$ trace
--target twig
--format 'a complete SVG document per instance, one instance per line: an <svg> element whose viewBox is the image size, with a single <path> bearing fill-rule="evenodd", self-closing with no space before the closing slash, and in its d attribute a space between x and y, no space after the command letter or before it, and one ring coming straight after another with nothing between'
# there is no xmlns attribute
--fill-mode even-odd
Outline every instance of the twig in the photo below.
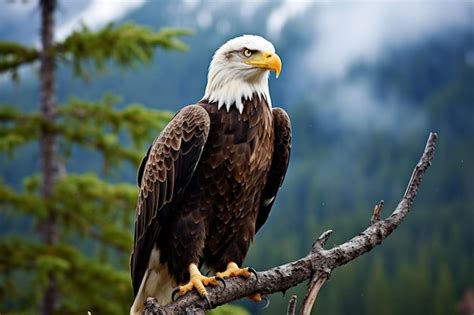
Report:
<svg viewBox="0 0 474 315"><path fill-rule="evenodd" d="M373 214L371 218L370 223L371 225L379 221L380 221L381 216L381 212L383 208L384 204L384 201L382 200L378 203L380 204L375 205L373 212Z"/></svg>
<svg viewBox="0 0 474 315"><path fill-rule="evenodd" d="M297 299L297 296L295 295L293 295L290 299L288 303L287 315L295 315Z"/></svg>
<svg viewBox="0 0 474 315"><path fill-rule="evenodd" d="M322 250L323 248L323 247L333 232L332 230L328 230L324 232L323 232L314 243L312 247L312 252L316 252Z"/></svg>
<svg viewBox="0 0 474 315"><path fill-rule="evenodd" d="M312 277L316 274L320 273L328 275L336 268L347 263L372 249L378 245L396 229L407 215L411 207L426 170L430 165L433 158L438 137L436 133L430 133L425 149L419 162L416 166L411 177L404 195L396 208L388 218L378 221L371 225L361 233L344 243L329 250L321 248L330 236L330 231L323 233L314 244L310 253L301 259L258 273L259 282L251 281L237 277L226 279L227 286L225 290L220 287L207 287L209 297L215 307L250 295L257 292L268 294L285 291ZM151 300L147 301L146 310L151 314L182 314L192 305L194 310L207 310L207 303L195 292L191 292L174 302L161 307L157 306L155 301Z"/></svg>
<svg viewBox="0 0 474 315"><path fill-rule="evenodd" d="M321 287L325 283L328 278L328 274L317 274L311 281L309 287L309 289L304 299L300 314L303 315L310 315L314 304Z"/></svg>

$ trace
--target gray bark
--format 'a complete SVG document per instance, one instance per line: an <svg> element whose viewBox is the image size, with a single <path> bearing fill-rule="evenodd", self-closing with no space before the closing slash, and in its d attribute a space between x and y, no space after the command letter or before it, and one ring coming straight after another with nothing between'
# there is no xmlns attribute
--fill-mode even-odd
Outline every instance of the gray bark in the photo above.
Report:
<svg viewBox="0 0 474 315"><path fill-rule="evenodd" d="M434 155L435 147L438 137L436 133L430 133L425 149L419 162L416 166L411 177L404 195L396 208L390 216L383 220L373 219L378 216L374 214L370 226L358 235L346 242L327 251L322 247L333 231L324 232L316 241L308 255L295 261L258 273L258 283L253 275L250 279L235 278L226 279L227 285L225 291L222 285L215 287L207 287L210 299L215 307L250 295L257 292L266 295L278 292L283 292L310 278L316 286L321 286L334 269L351 261L377 246L397 228L409 212L425 172L430 165ZM160 307L153 298L149 298L146 304L145 314L187 314L191 313L202 314L208 307L204 299L200 298L196 292L192 292L170 304ZM320 289L310 290L310 297L305 300L315 300L314 292ZM379 204L376 208L381 208L381 204ZM373 212L381 210L377 209Z"/></svg>

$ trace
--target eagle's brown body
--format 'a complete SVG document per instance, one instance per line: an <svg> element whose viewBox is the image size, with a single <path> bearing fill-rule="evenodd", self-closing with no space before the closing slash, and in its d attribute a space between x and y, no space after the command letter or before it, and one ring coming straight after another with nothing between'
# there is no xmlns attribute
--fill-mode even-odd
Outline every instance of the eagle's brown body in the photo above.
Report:
<svg viewBox="0 0 474 315"><path fill-rule="evenodd" d="M240 265L245 257L251 240L255 234L256 220L260 206L261 195L272 160L274 136L273 127L273 116L268 106L258 102L258 97L246 103L242 115L235 109L230 111L218 110L215 104L200 103L210 115L210 130L207 142L197 168L185 193L186 197L179 206L180 214L171 219L170 231L173 237L163 241L164 248L169 248L169 271L175 276L178 282L182 283L188 280L187 266L193 262L205 263L213 271L224 271L228 262L233 261Z"/></svg>
<svg viewBox="0 0 474 315"><path fill-rule="evenodd" d="M137 294L152 248L144 248L153 244L160 251L160 263L167 266L170 274L178 284L186 282L189 278L187 267L194 262L204 263L213 271L223 271L231 260L241 265L256 232L267 219L275 195L284 177L289 157L291 131L286 113L280 109L270 109L265 100L255 95L251 100L245 100L244 112L240 113L234 108L228 112L206 102L186 107L173 120L157 139L142 164L139 176L141 191L138 208L137 231L142 231L143 236L136 235L135 252L141 249L141 256L132 255L131 268L135 294ZM143 208L157 208L161 208L155 213L143 212ZM178 126L184 127L182 132L172 127ZM156 197L156 190L164 191ZM201 157L198 146L203 146ZM279 141L274 141L276 133Z"/></svg>

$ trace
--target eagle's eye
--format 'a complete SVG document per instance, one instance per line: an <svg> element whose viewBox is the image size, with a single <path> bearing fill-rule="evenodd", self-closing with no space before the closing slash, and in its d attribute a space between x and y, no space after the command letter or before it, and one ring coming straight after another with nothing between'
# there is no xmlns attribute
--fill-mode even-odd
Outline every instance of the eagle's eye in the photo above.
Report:
<svg viewBox="0 0 474 315"><path fill-rule="evenodd" d="M248 49L244 49L243 54L245 57L250 57L253 53L252 51Z"/></svg>

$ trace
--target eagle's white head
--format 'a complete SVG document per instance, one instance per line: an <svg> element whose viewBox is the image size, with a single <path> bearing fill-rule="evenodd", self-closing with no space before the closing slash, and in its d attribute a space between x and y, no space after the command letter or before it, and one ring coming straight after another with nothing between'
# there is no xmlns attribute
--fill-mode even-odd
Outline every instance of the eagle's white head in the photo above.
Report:
<svg viewBox="0 0 474 315"><path fill-rule="evenodd" d="M281 61L279 57L275 52L274 45L262 37L254 35L244 35L230 40L221 46L215 53L209 67L207 84L205 94L203 98L211 102L216 102L219 108L225 105L228 112L234 104L241 114L243 110L242 98L249 99L255 94L266 99L267 103L271 106L271 102L268 85L268 79L269 71L275 71L278 79L281 69Z"/></svg>

